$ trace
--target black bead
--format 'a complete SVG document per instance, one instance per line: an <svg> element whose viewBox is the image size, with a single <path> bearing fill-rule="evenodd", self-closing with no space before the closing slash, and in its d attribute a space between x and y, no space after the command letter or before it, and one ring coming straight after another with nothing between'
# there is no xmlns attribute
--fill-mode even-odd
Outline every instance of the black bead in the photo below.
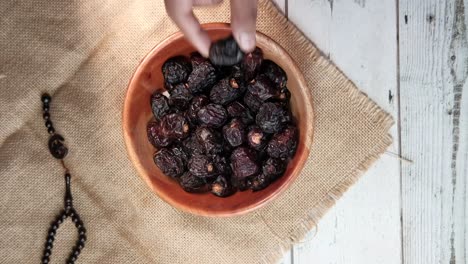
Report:
<svg viewBox="0 0 468 264"><path fill-rule="evenodd" d="M60 218L61 216L62 220L65 220L67 218L67 214L65 210L62 210L60 213Z"/></svg>
<svg viewBox="0 0 468 264"><path fill-rule="evenodd" d="M78 241L83 243L84 244L85 243L87 238L86 235L81 235L80 234L79 239Z"/></svg>
<svg viewBox="0 0 468 264"><path fill-rule="evenodd" d="M75 222L75 226L80 220L79 217L73 217L72 220L74 224Z"/></svg>
<svg viewBox="0 0 468 264"><path fill-rule="evenodd" d="M46 241L48 244L52 244L54 241L54 236L48 236Z"/></svg>
<svg viewBox="0 0 468 264"><path fill-rule="evenodd" d="M48 112L49 110L50 109L48 103L47 105L43 105L43 110L44 112Z"/></svg>
<svg viewBox="0 0 468 264"><path fill-rule="evenodd" d="M45 255L42 259L42 263L44 264L48 264L50 260L49 257L45 257Z"/></svg>
<svg viewBox="0 0 468 264"><path fill-rule="evenodd" d="M50 257L51 253L51 250L49 249L45 249L44 252L43 256L46 257Z"/></svg>
<svg viewBox="0 0 468 264"><path fill-rule="evenodd" d="M85 234L87 230L86 229L83 225L82 227L78 228L79 233L80 232L84 232Z"/></svg>
<svg viewBox="0 0 468 264"><path fill-rule="evenodd" d="M47 104L51 102L51 97L48 93L44 93L41 98L41 101L45 104Z"/></svg>
<svg viewBox="0 0 468 264"><path fill-rule="evenodd" d="M49 127L51 128L48 128L48 133L50 134L54 134L55 133L55 129L53 127Z"/></svg>
<svg viewBox="0 0 468 264"><path fill-rule="evenodd" d="M72 255L72 257L71 255L68 261L70 262L70 261L74 262L78 259L76 257Z"/></svg>
<svg viewBox="0 0 468 264"><path fill-rule="evenodd" d="M75 223L76 228L80 229L79 230L83 228L84 229L83 223L80 219L79 221Z"/></svg>
<svg viewBox="0 0 468 264"><path fill-rule="evenodd" d="M72 217L72 220L74 218L76 213L74 209L72 208L68 211L67 215L70 217Z"/></svg>
<svg viewBox="0 0 468 264"><path fill-rule="evenodd" d="M53 246L53 244L51 243L46 242L45 249L46 250L52 250Z"/></svg>
<svg viewBox="0 0 468 264"><path fill-rule="evenodd" d="M67 264L74 264L74 261L67 261Z"/></svg>
<svg viewBox="0 0 468 264"><path fill-rule="evenodd" d="M84 247L84 242L78 241L77 246L76 244L76 248L82 250Z"/></svg>
<svg viewBox="0 0 468 264"><path fill-rule="evenodd" d="M49 120L50 118L50 114L47 112L46 111L43 115L43 119L45 120Z"/></svg>
<svg viewBox="0 0 468 264"><path fill-rule="evenodd" d="M56 231L52 229L50 230L49 231L48 236L55 236L56 235Z"/></svg>
<svg viewBox="0 0 468 264"><path fill-rule="evenodd" d="M79 237L80 236L82 236L86 234L86 231L84 230L78 230Z"/></svg>
<svg viewBox="0 0 468 264"><path fill-rule="evenodd" d="M76 248L75 247L72 253L75 257L79 257L78 256L81 252L82 251Z"/></svg>
<svg viewBox="0 0 468 264"><path fill-rule="evenodd" d="M53 230L57 230L59 226L57 223L54 223L52 224L50 229Z"/></svg>
<svg viewBox="0 0 468 264"><path fill-rule="evenodd" d="M45 125L48 129L49 128L53 127L53 125L51 121L49 120L48 119L45 123Z"/></svg>

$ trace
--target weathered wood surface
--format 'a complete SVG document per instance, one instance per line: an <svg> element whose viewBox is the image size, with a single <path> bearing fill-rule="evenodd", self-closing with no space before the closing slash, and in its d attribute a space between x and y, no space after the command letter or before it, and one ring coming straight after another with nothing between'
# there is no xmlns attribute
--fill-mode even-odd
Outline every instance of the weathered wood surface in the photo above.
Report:
<svg viewBox="0 0 468 264"><path fill-rule="evenodd" d="M291 253L286 254L283 263L303 264L308 263L449 263L466 263L468 254L466 243L468 220L466 213L468 209L467 195L468 175L468 42L466 13L468 6L465 0L423 0L409 1L387 0L356 0L352 1L324 0L278 0L286 15L305 34L362 90L387 111L394 116L396 123L391 132L395 142L389 151L410 159L413 163L401 161L390 155L385 155L338 201L336 205L320 222L317 230L312 230L305 242L294 247Z"/></svg>

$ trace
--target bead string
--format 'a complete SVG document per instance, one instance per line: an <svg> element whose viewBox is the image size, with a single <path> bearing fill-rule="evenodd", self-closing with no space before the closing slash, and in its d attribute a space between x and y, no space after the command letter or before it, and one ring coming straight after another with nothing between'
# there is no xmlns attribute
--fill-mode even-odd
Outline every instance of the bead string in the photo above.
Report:
<svg viewBox="0 0 468 264"><path fill-rule="evenodd" d="M48 231L46 241L41 263L46 264L50 263L50 257L52 252L53 244L58 229L63 222L69 217L70 217L78 232L78 239L69 256L66 262L68 264L74 264L85 245L86 239L86 230L82 221L73 206L73 200L71 190L71 175L63 160L68 153L68 149L63 143L64 139L61 135L56 133L51 120L49 111L50 111L51 96L47 94L43 94L41 98L43 105L43 118L45 121L45 125L50 135L49 144L49 150L53 157L60 160L60 162L65 171L65 184L66 188L64 202L64 207L52 223Z"/></svg>

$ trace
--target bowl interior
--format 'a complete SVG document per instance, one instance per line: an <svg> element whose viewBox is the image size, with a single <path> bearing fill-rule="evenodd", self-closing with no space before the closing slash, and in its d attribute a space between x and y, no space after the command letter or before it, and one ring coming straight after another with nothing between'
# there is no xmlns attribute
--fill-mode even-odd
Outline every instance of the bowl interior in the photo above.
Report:
<svg viewBox="0 0 468 264"><path fill-rule="evenodd" d="M149 103L151 94L157 90L163 90L163 77L160 66L169 58L178 55L188 55L195 50L185 39L182 34L177 33L164 41L152 50L144 59L137 69L129 84L124 106L123 119L123 130L129 156L144 181L164 200L177 208L191 213L208 216L228 216L241 214L253 210L279 194L298 176L309 154L313 131L313 113L311 97L303 77L295 64L286 52L273 41L261 33L257 33L257 46L263 50L265 58L273 60L286 71L288 78L288 87L291 92L291 105L293 114L297 122L300 135L298 148L295 156L289 164L285 175L262 191L254 192L249 191L239 192L227 198L219 198L209 193L201 194L193 194L183 191L177 182L162 173L153 161L153 155L156 149L148 142L146 129L148 121L152 118L151 108ZM225 24L208 24L203 26L213 40L224 38L231 34L231 28Z"/></svg>

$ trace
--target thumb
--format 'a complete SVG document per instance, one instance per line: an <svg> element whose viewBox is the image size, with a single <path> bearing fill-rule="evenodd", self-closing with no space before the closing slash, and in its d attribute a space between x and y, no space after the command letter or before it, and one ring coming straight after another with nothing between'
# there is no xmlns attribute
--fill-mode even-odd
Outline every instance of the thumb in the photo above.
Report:
<svg viewBox="0 0 468 264"><path fill-rule="evenodd" d="M256 40L255 35L256 29L257 7L257 0L231 0L231 24L233 32L233 36L239 45L242 50L247 53L253 51L256 45Z"/></svg>

